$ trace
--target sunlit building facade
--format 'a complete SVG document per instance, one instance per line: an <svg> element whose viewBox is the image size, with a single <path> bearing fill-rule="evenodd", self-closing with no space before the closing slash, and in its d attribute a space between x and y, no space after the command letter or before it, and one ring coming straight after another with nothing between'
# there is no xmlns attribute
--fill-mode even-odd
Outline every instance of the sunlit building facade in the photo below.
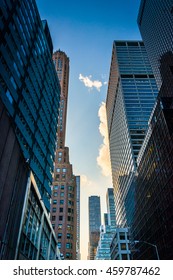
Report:
<svg viewBox="0 0 173 280"><path fill-rule="evenodd" d="M69 160L69 148L65 146L66 124L67 113L68 93L69 71L69 59L65 53L59 50L53 54L53 61L57 75L59 79L61 88L60 105L57 132L57 140L53 182L52 189L51 219L54 230L58 239L58 246L65 259L71 259L75 260L77 258L76 254L77 238L77 195L76 178L73 173L72 165Z"/></svg>
<svg viewBox="0 0 173 280"><path fill-rule="evenodd" d="M108 131L110 146L110 155L115 199L116 211L116 216L117 226L127 226L126 208L128 207L125 203L129 190L130 185L133 179L137 165L137 157L145 136L148 126L148 122L158 91L151 67L143 42L139 41L114 41L113 46L112 57L106 105L108 125Z"/></svg>

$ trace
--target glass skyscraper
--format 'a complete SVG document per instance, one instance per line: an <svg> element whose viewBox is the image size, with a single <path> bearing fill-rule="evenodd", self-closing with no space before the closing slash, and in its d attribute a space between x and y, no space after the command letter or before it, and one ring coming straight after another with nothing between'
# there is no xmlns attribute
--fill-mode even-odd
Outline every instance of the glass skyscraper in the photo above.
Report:
<svg viewBox="0 0 173 280"><path fill-rule="evenodd" d="M93 260L94 260L96 253L97 248L100 234L101 218L100 199L100 197L98 196L93 196L89 197L89 236L89 252L88 259Z"/></svg>
<svg viewBox="0 0 173 280"><path fill-rule="evenodd" d="M145 136L148 126L148 121L158 92L156 83L144 45L142 41L114 41L113 48L108 89L106 104L108 126L108 130L110 145L110 153L114 192L115 196L116 212L117 226L126 226L126 212L125 201L128 194L129 188L135 173L137 165L137 157Z"/></svg>
<svg viewBox="0 0 173 280"><path fill-rule="evenodd" d="M140 6L138 18L138 23L142 36L153 70L159 88L159 90L162 82L162 78L160 74L160 60L162 54L173 50L173 0L167 0L166 1L160 0L142 0Z"/></svg>
<svg viewBox="0 0 173 280"><path fill-rule="evenodd" d="M56 72L51 58L53 47L49 29L46 21L42 22L39 15L35 1L31 0L25 1L2 0L0 3L1 13L0 23L1 39L0 77L0 90L1 98L9 114L13 120L15 131L25 158L29 166L33 173L39 189L41 196L48 211L50 211L50 204L51 190L50 186L52 182L53 165L55 148L58 117L58 113L60 94L60 88Z"/></svg>
<svg viewBox="0 0 173 280"><path fill-rule="evenodd" d="M158 259L158 257L162 260L172 260L173 258L173 202L173 110L173 20L173 0L164 1L158 0L142 0L139 12L138 21L142 37L155 74L159 88L159 92L157 100L150 118L148 131L137 160L138 164L135 195L135 208L132 229L133 238L140 241L136 247L135 253L133 259ZM146 241L157 246L158 254L157 254L153 247L141 241Z"/></svg>

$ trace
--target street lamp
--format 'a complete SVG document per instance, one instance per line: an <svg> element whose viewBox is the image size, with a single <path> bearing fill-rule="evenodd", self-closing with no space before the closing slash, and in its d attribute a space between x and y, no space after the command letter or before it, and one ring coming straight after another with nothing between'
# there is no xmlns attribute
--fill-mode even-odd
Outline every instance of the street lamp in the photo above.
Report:
<svg viewBox="0 0 173 280"><path fill-rule="evenodd" d="M157 245L151 243L146 241L135 240L134 243L134 244L143 243L147 244L155 248L156 251L157 259L160 260L158 250Z"/></svg>

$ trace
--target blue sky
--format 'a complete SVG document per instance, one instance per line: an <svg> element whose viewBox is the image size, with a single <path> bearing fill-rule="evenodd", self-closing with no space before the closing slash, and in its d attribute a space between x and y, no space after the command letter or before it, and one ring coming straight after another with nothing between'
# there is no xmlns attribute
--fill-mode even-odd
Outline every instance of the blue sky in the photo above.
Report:
<svg viewBox="0 0 173 280"><path fill-rule="evenodd" d="M47 19L52 37L54 47L54 51L60 49L68 55L70 59L70 71L69 92L67 122L66 139L66 146L69 146L70 160L73 165L73 170L75 175L81 175L81 247L82 259L86 259L88 251L88 195L100 195L102 204L102 212L106 212L105 203L105 193L108 187L111 187L111 176L104 176L103 173L107 173L107 158L105 158L107 139L105 136L105 115L103 102L106 102L107 85L109 74L112 50L113 40L137 40L141 39L137 24L137 17L140 0L128 0L100 1L96 0L80 1L36 0L40 15L42 19ZM100 165L96 162L99 155L99 151L102 155L99 160ZM100 118L98 114L100 108Z"/></svg>

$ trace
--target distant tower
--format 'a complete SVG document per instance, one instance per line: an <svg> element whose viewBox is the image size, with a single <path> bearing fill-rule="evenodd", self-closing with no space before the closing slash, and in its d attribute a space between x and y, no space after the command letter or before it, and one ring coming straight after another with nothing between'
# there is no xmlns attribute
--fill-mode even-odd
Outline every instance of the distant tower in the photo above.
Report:
<svg viewBox="0 0 173 280"><path fill-rule="evenodd" d="M89 255L88 259L93 260L96 254L96 250L98 245L100 231L101 221L101 216L100 201L100 197L96 196L93 196L89 197Z"/></svg>
<svg viewBox="0 0 173 280"><path fill-rule="evenodd" d="M51 217L52 224L54 228L56 235L58 239L58 246L65 259L76 259L76 252L77 230L77 213L76 182L76 178L73 174L72 166L69 161L69 148L65 146L66 123L67 111L68 92L69 70L69 59L65 53L59 50L53 54L53 60L58 77L60 82L61 88L60 104L58 125L57 132L57 145L55 161L52 194Z"/></svg>
<svg viewBox="0 0 173 280"><path fill-rule="evenodd" d="M114 192L113 188L108 188L106 196L107 207L108 215L108 225L116 226L116 214L115 207L114 196Z"/></svg>

